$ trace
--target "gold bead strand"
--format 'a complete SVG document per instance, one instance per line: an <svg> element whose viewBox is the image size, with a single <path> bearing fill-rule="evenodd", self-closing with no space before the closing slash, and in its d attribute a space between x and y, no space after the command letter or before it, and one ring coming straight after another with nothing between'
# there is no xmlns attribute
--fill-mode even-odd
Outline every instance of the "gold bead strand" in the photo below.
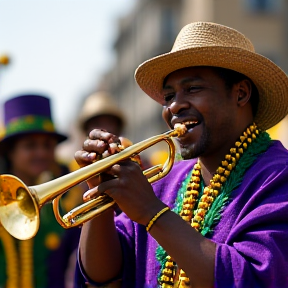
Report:
<svg viewBox="0 0 288 288"><path fill-rule="evenodd" d="M217 169L210 182L209 186L205 187L202 195L199 201L197 209L194 213L194 217L192 218L191 225L196 231L200 231L203 226L205 216L215 199L219 194L222 187L244 152L253 141L260 134L255 123L254 124L249 126L235 143L235 147L230 149L230 154L227 154L221 164ZM190 183L187 186L186 193L183 202L183 206L180 213L181 217L186 221L190 218L193 212L196 201L199 194L201 170L199 159L193 169ZM178 288L184 288L189 287L190 281L183 270L181 268L179 275ZM164 279L160 283L162 288L172 288L173 284L163 281L170 278L162 278ZM186 202L185 201L193 194L193 205L189 206L185 206ZM174 266L174 272L176 269L176 265L171 258L164 264ZM164 276L168 277L172 274L169 272ZM163 272L166 268L166 265L162 272L163 277ZM174 284L174 278L171 278ZM191 209L191 213L187 212Z"/></svg>
<svg viewBox="0 0 288 288"><path fill-rule="evenodd" d="M19 287L19 282L18 271L19 273L18 261L15 242L14 238L9 234L8 233L0 224L0 238L2 241L6 259L6 274L7 272L6 288L14 288Z"/></svg>
<svg viewBox="0 0 288 288"><path fill-rule="evenodd" d="M166 258L165 267L161 272L162 275L160 277L161 288L173 288L174 279L175 275L176 266L171 256L168 255Z"/></svg>
<svg viewBox="0 0 288 288"><path fill-rule="evenodd" d="M26 240L22 240L20 243L20 257L21 277L20 282L21 280L21 286L19 287L26 288L33 288L33 239L34 238Z"/></svg>
<svg viewBox="0 0 288 288"><path fill-rule="evenodd" d="M194 166L191 177L190 181L187 186L186 188L186 192L183 201L183 205L181 210L179 214L182 218L184 220L190 223L191 220L193 215L193 211L199 195L199 191L201 178L201 172L200 170L201 168L199 163L196 163Z"/></svg>
<svg viewBox="0 0 288 288"><path fill-rule="evenodd" d="M179 214L184 221L190 223L193 215L193 211L197 200L199 195L200 179L201 174L199 162L194 165L194 166L189 183L187 184L186 191L183 201L183 205ZM166 288L173 287L174 277L176 268L173 260L169 255L166 258L165 268L162 270L160 278L161 287Z"/></svg>
<svg viewBox="0 0 288 288"><path fill-rule="evenodd" d="M190 279L187 277L185 272L181 269L180 271L179 278L179 282L177 287L182 288L189 288L190 286Z"/></svg>
<svg viewBox="0 0 288 288"><path fill-rule="evenodd" d="M252 143L252 139L257 139L255 134L259 135L259 133L254 122L251 126L246 129L240 137L240 140L235 142L235 147L230 149L230 154L225 155L225 160L221 163L222 165L218 168L213 176L209 186L204 188L203 194L200 199L198 205L197 209L191 223L192 227L199 231L202 229L204 221L205 216L215 199L217 197L222 186L226 181L231 172L244 152L242 146L246 150L249 144Z"/></svg>

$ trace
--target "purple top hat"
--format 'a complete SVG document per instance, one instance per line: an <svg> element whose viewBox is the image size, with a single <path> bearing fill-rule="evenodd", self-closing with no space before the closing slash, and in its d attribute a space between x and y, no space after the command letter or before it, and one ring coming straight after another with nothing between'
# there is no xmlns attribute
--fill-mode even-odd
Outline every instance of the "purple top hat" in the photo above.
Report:
<svg viewBox="0 0 288 288"><path fill-rule="evenodd" d="M35 133L41 133L54 135L57 139L59 143L67 139L67 136L61 134L56 131L52 119L52 117L49 98L41 95L30 95L23 95L12 98L8 100L4 104L4 123L5 133L3 137L0 142L0 148L4 147L8 142L17 136Z"/></svg>

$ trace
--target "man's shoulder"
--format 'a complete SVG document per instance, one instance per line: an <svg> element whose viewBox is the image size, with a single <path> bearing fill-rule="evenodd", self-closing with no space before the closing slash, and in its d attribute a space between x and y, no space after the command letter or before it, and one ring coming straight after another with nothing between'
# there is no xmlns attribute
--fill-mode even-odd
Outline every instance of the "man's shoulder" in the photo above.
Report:
<svg viewBox="0 0 288 288"><path fill-rule="evenodd" d="M253 190L262 192L268 190L271 195L280 191L283 193L288 194L288 181L285 180L288 178L288 150L284 147L280 141L277 140L272 142L268 149L258 157L251 167L246 171L242 183L244 188L251 187L247 190Z"/></svg>
<svg viewBox="0 0 288 288"><path fill-rule="evenodd" d="M279 153L282 153L288 155L288 151L287 148L285 148L281 141L277 140L272 140L270 145L267 151Z"/></svg>
<svg viewBox="0 0 288 288"><path fill-rule="evenodd" d="M256 163L260 163L263 165L265 162L265 165L280 165L278 164L288 165L288 151L279 140L273 140L267 151L258 157L258 161L256 161Z"/></svg>

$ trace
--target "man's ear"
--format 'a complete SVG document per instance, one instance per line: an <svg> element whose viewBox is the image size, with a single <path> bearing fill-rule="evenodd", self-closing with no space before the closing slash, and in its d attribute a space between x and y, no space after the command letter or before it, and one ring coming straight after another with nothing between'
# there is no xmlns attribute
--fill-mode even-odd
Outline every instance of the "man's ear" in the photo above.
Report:
<svg viewBox="0 0 288 288"><path fill-rule="evenodd" d="M252 90L252 85L250 81L251 80L245 79L237 83L237 91L238 95L237 98L237 102L238 106L244 106L249 100L251 96Z"/></svg>

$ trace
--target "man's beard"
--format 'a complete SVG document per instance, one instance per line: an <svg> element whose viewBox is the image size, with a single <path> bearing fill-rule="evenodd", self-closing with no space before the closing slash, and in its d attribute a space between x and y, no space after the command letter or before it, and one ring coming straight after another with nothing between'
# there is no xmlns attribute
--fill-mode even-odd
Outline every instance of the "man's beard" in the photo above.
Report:
<svg viewBox="0 0 288 288"><path fill-rule="evenodd" d="M210 134L206 129L197 143L186 145L188 146L182 147L181 148L181 155L184 160L197 158L198 157L205 153L211 142L210 135Z"/></svg>

